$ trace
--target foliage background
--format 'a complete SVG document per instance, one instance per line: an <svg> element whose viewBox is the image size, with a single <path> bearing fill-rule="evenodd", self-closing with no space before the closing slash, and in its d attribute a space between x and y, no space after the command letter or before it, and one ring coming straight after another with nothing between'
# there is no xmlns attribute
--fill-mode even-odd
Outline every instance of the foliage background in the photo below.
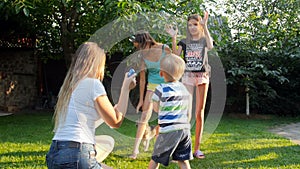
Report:
<svg viewBox="0 0 300 169"><path fill-rule="evenodd" d="M245 112L245 93L249 91L250 99L250 108L252 113L275 114L285 116L294 116L299 115L300 96L299 89L300 50L299 46L300 38L299 32L300 8L299 0L274 1L262 0L226 0L218 2L213 0L204 1L200 0L193 0L189 1L183 0L158 1L150 0L83 0L79 1L71 0L50 1L46 0L2 0L0 4L0 20L9 22L14 27L6 29L1 28L2 31L10 35L20 32L36 36L37 40L37 53L45 62L49 59L65 59L67 67L74 52L79 45L90 38L98 29L111 22L121 20L131 22L134 15L150 12L160 13L161 12L183 20L173 20L169 18L171 24L183 25L187 15L194 13L202 14L205 9L210 12L209 27L215 43L215 51L222 60L227 79L227 95L226 112ZM108 51L108 61L118 62L131 54L134 50L132 44L125 38ZM170 45L170 38L158 33L153 35L155 39ZM181 30L180 34L184 36L185 31ZM134 29L126 28L133 33ZM107 72L108 76L113 72ZM107 83L111 82L108 77ZM147 16L144 21L147 22Z"/></svg>

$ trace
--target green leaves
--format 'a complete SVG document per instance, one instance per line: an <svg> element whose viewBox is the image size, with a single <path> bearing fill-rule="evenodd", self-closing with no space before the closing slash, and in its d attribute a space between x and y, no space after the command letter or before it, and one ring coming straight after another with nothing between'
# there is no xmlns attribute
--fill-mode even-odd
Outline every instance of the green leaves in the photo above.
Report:
<svg viewBox="0 0 300 169"><path fill-rule="evenodd" d="M15 0L17 1L9 2L12 4L8 4L14 6L15 14L19 14L22 11L25 16L28 17L30 13L30 9L31 10L35 8L35 3L31 1L27 0Z"/></svg>
<svg viewBox="0 0 300 169"><path fill-rule="evenodd" d="M20 11L22 7L23 6L17 5L15 7L15 12L17 15Z"/></svg>
<svg viewBox="0 0 300 169"><path fill-rule="evenodd" d="M300 7L299 2L292 0L284 1L275 1L255 0L251 1L233 0L228 0L226 4L226 10L225 12L228 17L228 29L235 32L231 38L226 37L221 39L218 47L220 56L222 56L227 74L227 80L231 87L241 87L246 86L250 87L250 94L251 100L256 100L251 103L252 109L261 109L261 111L269 112L273 113L278 111L287 112L281 107L277 107L276 110L267 106L269 102L277 102L281 98L291 91L297 91L296 86L300 87L298 82L296 82L297 85L291 83L292 76L299 76L296 70L300 72L299 67L295 68L293 63L298 62L300 58L299 45L300 38L299 34L300 24L294 24L299 22L299 15ZM289 105L294 105L295 101L291 98ZM296 92L294 98L299 98L300 93ZM282 88L281 85L290 86ZM268 96L263 99L262 96ZM239 93L242 95L245 93Z"/></svg>
<svg viewBox="0 0 300 169"><path fill-rule="evenodd" d="M27 8L23 8L23 11L26 17L27 16L28 18L29 14L29 10Z"/></svg>
<svg viewBox="0 0 300 169"><path fill-rule="evenodd" d="M37 47L40 55L47 59L67 57L67 53L61 53L69 49L62 45L62 35L67 35L67 44L74 48L88 39L99 29L111 22L117 22L111 30L120 29L115 35L110 32L104 35L103 40L116 36L124 31L132 34L137 30L132 25L137 23L133 16L139 15L143 20L138 28L150 29L154 28L158 31L152 33L156 40L170 45L171 41L170 37L164 35L163 25L167 22L179 26L179 39L184 38L186 31L186 19L189 14L196 13L203 15L203 10L208 10L210 14L208 27L215 43L215 48L222 60L226 71L229 87L236 88L242 88L246 85L250 87L250 96L259 103L265 104L276 96L278 98L290 97L287 93L292 92L294 96L286 103L298 104L295 100L299 99L300 80L298 72L300 72L300 49L299 44L300 40L299 7L299 0L276 1L256 0L249 1L239 0L226 0L222 2L214 0L205 1L201 0L145 0L141 1L137 0L83 0L79 1L71 0L50 1L46 0L1 0L0 5L1 20L13 20L20 24L23 30L29 31L37 36ZM124 57L128 56L133 50L132 44L122 37L119 42L109 47L109 57L116 53L122 53ZM269 93L273 95L270 100L261 98ZM156 13L155 17L148 17L149 13ZM254 103L252 108L259 108L258 104Z"/></svg>

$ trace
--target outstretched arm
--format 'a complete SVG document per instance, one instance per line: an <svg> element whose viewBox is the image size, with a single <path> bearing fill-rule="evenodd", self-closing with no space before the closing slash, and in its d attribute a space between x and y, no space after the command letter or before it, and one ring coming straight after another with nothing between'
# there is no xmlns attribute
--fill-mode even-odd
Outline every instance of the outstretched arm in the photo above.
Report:
<svg viewBox="0 0 300 169"><path fill-rule="evenodd" d="M135 85L135 75L128 77L127 78L127 73L126 73L121 90L119 100L117 104L113 107L107 96L108 95L103 95L96 98L95 102L95 106L98 112L105 122L105 123L114 128L118 128L121 125L125 115L127 111L128 104L129 92ZM131 85L134 84L133 86Z"/></svg>

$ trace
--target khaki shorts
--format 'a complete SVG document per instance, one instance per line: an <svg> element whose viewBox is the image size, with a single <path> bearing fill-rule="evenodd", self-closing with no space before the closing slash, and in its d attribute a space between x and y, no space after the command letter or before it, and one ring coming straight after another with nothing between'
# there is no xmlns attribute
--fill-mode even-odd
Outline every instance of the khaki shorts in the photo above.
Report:
<svg viewBox="0 0 300 169"><path fill-rule="evenodd" d="M209 74L206 72L185 72L182 78L182 83L186 85L195 86L202 84L209 83Z"/></svg>

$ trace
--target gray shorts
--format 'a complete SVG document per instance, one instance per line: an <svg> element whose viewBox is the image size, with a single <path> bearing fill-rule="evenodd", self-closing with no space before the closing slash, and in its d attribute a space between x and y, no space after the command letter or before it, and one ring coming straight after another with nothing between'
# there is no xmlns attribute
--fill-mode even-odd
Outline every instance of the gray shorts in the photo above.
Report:
<svg viewBox="0 0 300 169"><path fill-rule="evenodd" d="M155 143L154 150L152 156L152 161L153 159L156 163L160 163L164 165L164 166L168 166L170 161L170 157L172 157L172 160L181 161L187 160L191 160L193 159L192 152L191 136L190 131L189 129L185 129L181 130L175 131L168 133L160 133Z"/></svg>

